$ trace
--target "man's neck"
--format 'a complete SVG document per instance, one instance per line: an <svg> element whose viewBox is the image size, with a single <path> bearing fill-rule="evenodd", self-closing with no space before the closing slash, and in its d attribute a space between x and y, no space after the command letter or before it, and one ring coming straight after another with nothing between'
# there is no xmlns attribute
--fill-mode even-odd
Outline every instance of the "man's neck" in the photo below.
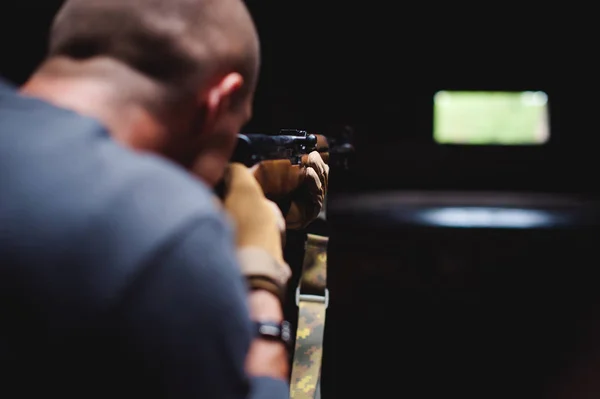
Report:
<svg viewBox="0 0 600 399"><path fill-rule="evenodd" d="M95 119L105 126L114 139L129 147L134 149L160 152L166 141L166 127L141 104L140 98L159 98L158 89L154 83L124 65L112 60L100 59L89 61L76 61L64 58L55 58L47 61L20 89L23 95L39 98L59 107L64 108Z"/></svg>

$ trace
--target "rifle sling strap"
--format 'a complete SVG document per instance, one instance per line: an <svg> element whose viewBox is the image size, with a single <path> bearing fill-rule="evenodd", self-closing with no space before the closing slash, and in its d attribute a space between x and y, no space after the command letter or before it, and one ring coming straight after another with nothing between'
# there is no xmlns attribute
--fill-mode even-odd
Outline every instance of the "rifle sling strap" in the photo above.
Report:
<svg viewBox="0 0 600 399"><path fill-rule="evenodd" d="M290 385L290 397L296 399L314 399L318 394L322 359L323 343L326 309L328 305L329 295L326 285L327 259L327 250L328 238L312 234L308 234L305 254L300 282L296 290L296 303L299 307L298 322Z"/></svg>

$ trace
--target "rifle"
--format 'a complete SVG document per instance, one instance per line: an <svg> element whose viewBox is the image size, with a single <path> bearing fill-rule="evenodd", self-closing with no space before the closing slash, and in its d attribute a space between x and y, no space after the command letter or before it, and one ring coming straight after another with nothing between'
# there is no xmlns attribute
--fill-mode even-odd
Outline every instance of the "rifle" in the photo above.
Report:
<svg viewBox="0 0 600 399"><path fill-rule="evenodd" d="M236 148L230 162L238 162L250 167L262 161L268 160L289 159L292 164L301 164L303 156L317 149L317 137L302 130L290 129L281 129L278 135L256 134L238 134L238 140Z"/></svg>
<svg viewBox="0 0 600 399"><path fill-rule="evenodd" d="M321 155L324 161L333 169L345 171L350 170L354 154L353 137L353 131L351 127L345 127L341 134L326 136L317 135L318 144L316 149Z"/></svg>
<svg viewBox="0 0 600 399"><path fill-rule="evenodd" d="M241 163L249 167L266 160L273 160L288 159L294 165L301 165L306 156L317 148L317 137L302 130L292 129L281 129L279 135L257 134L238 134L236 147L232 156L229 162ZM215 188L215 192L219 198L223 198L225 191L224 181L220 181Z"/></svg>
<svg viewBox="0 0 600 399"><path fill-rule="evenodd" d="M354 151L352 143L353 130L347 126L341 134L333 136L328 136L309 134L305 130L291 129L281 129L278 135L256 134L238 134L238 141L230 162L239 162L249 167L266 160L289 159L293 165L299 165L306 164L308 154L313 151L318 151L325 162L335 169L339 168L347 171Z"/></svg>

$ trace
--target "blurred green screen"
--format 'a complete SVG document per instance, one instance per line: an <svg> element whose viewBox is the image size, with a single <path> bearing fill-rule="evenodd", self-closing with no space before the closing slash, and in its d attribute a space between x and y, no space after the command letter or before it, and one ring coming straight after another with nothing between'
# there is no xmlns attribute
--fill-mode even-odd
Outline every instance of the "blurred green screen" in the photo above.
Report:
<svg viewBox="0 0 600 399"><path fill-rule="evenodd" d="M525 145L544 144L549 138L548 98L546 94L540 91L512 92L454 91L438 91L434 99L434 138L437 143L444 144L501 145Z"/></svg>

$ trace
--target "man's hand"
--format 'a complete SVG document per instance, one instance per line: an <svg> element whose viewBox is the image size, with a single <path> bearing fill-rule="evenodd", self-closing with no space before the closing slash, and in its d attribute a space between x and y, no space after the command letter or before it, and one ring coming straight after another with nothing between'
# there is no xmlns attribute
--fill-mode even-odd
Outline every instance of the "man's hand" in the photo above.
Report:
<svg viewBox="0 0 600 399"><path fill-rule="evenodd" d="M262 188L266 197L276 202L284 200L290 201L289 209L285 214L286 228L291 229L298 229L303 228L316 219L323 207L328 181L329 167L323 160L318 151L314 151L305 158L304 167L291 164L289 160L280 160L264 161L252 168L255 177Z"/></svg>
<svg viewBox="0 0 600 399"><path fill-rule="evenodd" d="M238 252L243 274L248 277L251 288L261 288L269 291L281 298L291 274L291 270L284 260L282 250L282 233L283 223L281 214L276 205L266 199L257 181L246 167L241 164L231 164L225 172L225 190L224 207L235 223Z"/></svg>
<svg viewBox="0 0 600 399"><path fill-rule="evenodd" d="M236 224L236 233L238 250L242 272L247 278L252 291L249 296L250 317L256 321L282 322L283 314L280 301L284 296L284 291L291 273L289 266L283 261L281 234L285 227L282 215L277 206L265 198L261 188L249 170L243 164L231 164L225 172L225 191L224 206ZM246 360L245 369L249 375L260 377L268 377L287 380L289 370L286 347L277 342L261 339L254 339L251 345Z"/></svg>

